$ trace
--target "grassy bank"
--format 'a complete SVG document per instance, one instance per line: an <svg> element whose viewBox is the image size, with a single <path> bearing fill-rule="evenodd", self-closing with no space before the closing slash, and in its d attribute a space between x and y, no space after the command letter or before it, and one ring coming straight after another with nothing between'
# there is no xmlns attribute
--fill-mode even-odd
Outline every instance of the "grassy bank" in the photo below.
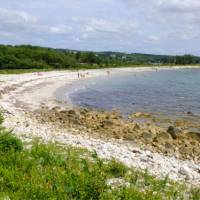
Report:
<svg viewBox="0 0 200 200"><path fill-rule="evenodd" d="M21 140L16 138L13 134L7 131L0 125L0 199L21 199L25 200L34 199L40 200L53 199L82 199L86 200L91 199L100 199L105 200L114 199L143 200L180 199L189 199L198 200L200 197L200 189L189 189L182 184L174 183L170 182L167 177L163 179L157 179L151 176L146 171L145 173L128 168L121 164L113 160L109 161L102 160L98 158L95 152L89 152L83 149L68 147L68 148L60 146L57 144L43 144L36 142L29 144L23 144ZM0 116L0 123L2 123L3 118Z"/></svg>

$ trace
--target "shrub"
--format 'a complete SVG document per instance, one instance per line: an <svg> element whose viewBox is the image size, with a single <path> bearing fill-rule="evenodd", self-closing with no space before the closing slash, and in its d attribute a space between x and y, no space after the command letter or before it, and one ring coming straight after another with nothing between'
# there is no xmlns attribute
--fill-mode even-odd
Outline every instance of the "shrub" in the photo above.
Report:
<svg viewBox="0 0 200 200"><path fill-rule="evenodd" d="M12 135L9 131L8 133L5 129L0 128L0 152L7 152L11 150L15 151L13 152L21 151L23 148L21 140Z"/></svg>
<svg viewBox="0 0 200 200"><path fill-rule="evenodd" d="M171 182L167 179L161 180L151 177L146 173L135 171L128 169L120 163L114 161L107 161L99 159L95 153L91 153L84 150L70 147L66 149L54 144L43 144L33 143L31 149L25 149L20 152L9 151L8 153L0 153L0 199L14 199L18 200L22 199L27 200L59 199L86 200L107 200L111 199L128 200L147 200L178 199L187 200L185 199L198 200L200 196L198 188L192 191L189 190L181 185ZM119 177L130 185L116 187L111 187L107 185L107 179ZM137 175L137 181L130 182Z"/></svg>
<svg viewBox="0 0 200 200"><path fill-rule="evenodd" d="M127 168L121 163L115 161L115 160L111 160L113 161L110 161L108 165L106 167L106 172L113 176L117 178L118 177L123 177L127 171Z"/></svg>
<svg viewBox="0 0 200 200"><path fill-rule="evenodd" d="M3 116L0 112L0 126L3 122Z"/></svg>

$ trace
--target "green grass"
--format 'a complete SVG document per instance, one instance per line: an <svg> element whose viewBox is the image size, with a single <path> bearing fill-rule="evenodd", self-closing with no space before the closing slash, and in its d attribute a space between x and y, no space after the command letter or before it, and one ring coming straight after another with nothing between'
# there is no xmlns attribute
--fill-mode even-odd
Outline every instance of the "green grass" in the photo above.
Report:
<svg viewBox="0 0 200 200"><path fill-rule="evenodd" d="M114 160L108 161L99 159L95 152L89 152L83 149L68 147L63 147L58 144L42 144L38 142L34 142L28 145L22 145L21 141L12 134L8 132L1 126L0 133L0 199L26 200L44 200L48 199L55 200L57 199L62 200L66 199L73 200L99 200L150 200L173 199L188 199L199 200L200 196L200 189L189 189L183 184L174 183L168 180L168 177L161 179L157 179L146 172L142 172L131 169ZM113 187L107 184L108 179L122 179L126 184Z"/></svg>

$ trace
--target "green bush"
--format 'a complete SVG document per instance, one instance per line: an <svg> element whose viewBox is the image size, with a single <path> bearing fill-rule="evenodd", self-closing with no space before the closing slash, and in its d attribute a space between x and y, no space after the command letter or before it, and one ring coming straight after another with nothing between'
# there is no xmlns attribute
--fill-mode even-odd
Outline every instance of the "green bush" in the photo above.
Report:
<svg viewBox="0 0 200 200"><path fill-rule="evenodd" d="M3 122L3 116L0 112L0 126Z"/></svg>
<svg viewBox="0 0 200 200"><path fill-rule="evenodd" d="M122 164L118 162L114 161L116 160L111 160L113 161L110 161L108 165L106 167L106 172L117 178L120 177L124 177L125 173L127 172L127 168Z"/></svg>
<svg viewBox="0 0 200 200"><path fill-rule="evenodd" d="M20 140L13 135L9 132L8 133L5 129L1 128L0 129L0 152L7 152L12 150L16 152L19 151L21 151L23 148L21 140Z"/></svg>
<svg viewBox="0 0 200 200"><path fill-rule="evenodd" d="M54 144L43 144L33 143L31 149L25 149L21 151L10 151L7 153L0 154L0 199L3 198L19 200L46 200L50 199L54 200L58 199L63 200L115 200L151 200L174 199L190 199L199 200L199 189L191 190L179 184L170 182L166 179L160 180L150 176L145 173L132 170L115 161L106 161L99 159L95 153L91 153L87 151L70 147L68 148L63 148ZM111 179L119 177L130 184L129 186L125 185L118 188L113 188L106 184L108 179ZM131 182L137 176L137 181Z"/></svg>
<svg viewBox="0 0 200 200"><path fill-rule="evenodd" d="M15 137L12 133L12 132L7 131L6 129L2 127L3 120L3 116L0 112L0 150L1 154L2 152L4 153L12 150L12 151L16 152L18 151L22 151L23 148L21 140Z"/></svg>

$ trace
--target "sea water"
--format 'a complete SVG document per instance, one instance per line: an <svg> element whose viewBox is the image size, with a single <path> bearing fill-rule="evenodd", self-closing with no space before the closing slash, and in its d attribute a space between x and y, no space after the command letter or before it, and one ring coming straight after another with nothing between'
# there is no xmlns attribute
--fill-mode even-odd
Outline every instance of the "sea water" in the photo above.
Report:
<svg viewBox="0 0 200 200"><path fill-rule="evenodd" d="M184 116L187 113L191 113L194 115L200 115L200 69L167 69L163 70L140 71L136 72L131 71L127 72L122 72L115 74L105 75L105 76L96 78L81 80L74 85L69 92L69 90L64 91L73 103L76 106L93 108L97 109L116 110L120 111L123 115L128 115L135 112L160 113L173 116L174 115Z"/></svg>

